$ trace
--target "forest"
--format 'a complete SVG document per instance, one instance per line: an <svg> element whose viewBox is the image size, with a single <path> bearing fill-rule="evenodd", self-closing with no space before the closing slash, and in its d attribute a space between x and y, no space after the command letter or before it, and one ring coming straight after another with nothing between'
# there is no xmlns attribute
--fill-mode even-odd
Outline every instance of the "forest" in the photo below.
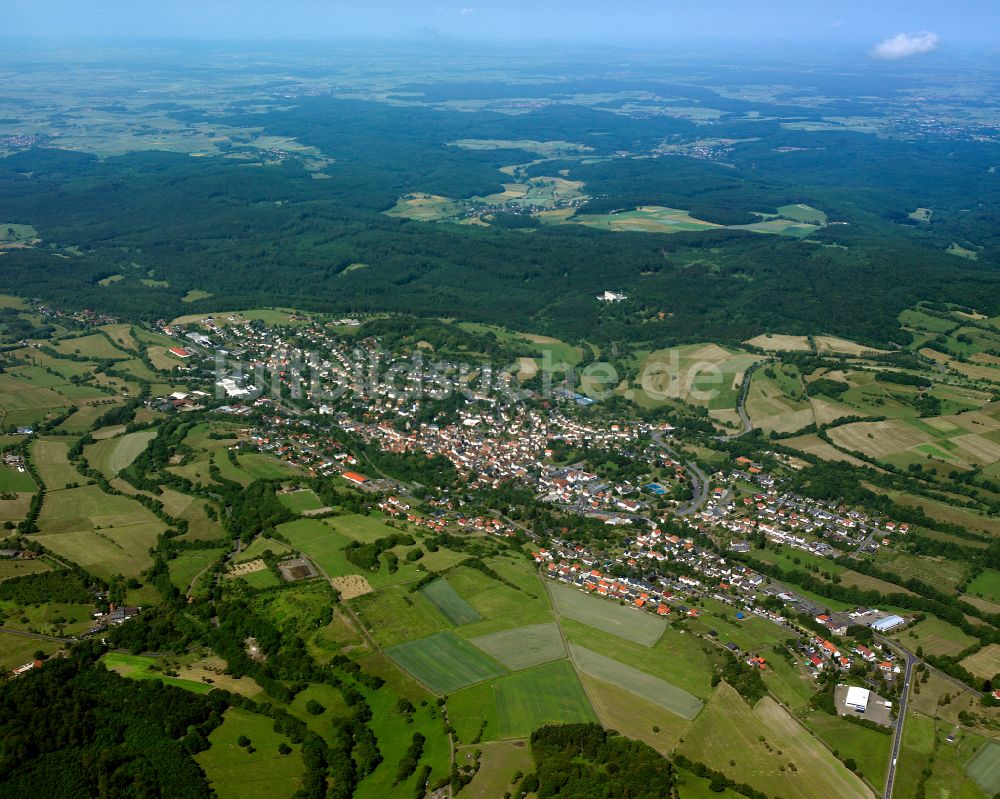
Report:
<svg viewBox="0 0 1000 799"><path fill-rule="evenodd" d="M292 136L336 159L319 181L294 156L256 170L224 155L194 159L182 154L149 152L102 158L37 146L0 160L0 204L6 218L34 225L43 243L5 252L0 290L145 319L223 308L278 306L359 314L384 311L485 322L575 340L668 344L707 339L734 342L765 332L834 334L884 347L909 340L896 319L901 310L926 299L974 306L985 314L1000 311L999 255L990 222L1000 207L1000 187L985 167L990 148L879 140L860 134L791 131L763 122L755 130L790 148L809 143L808 151L777 155L758 141L736 147L730 165L677 156L638 159L612 156L619 151L642 152L657 143L692 136L690 121L626 116L572 105L558 105L515 116L485 112L463 113L316 97L289 109L226 117L233 124L261 126L273 135ZM414 222L382 214L403 193L420 191L460 198L501 190L501 165L535 160L531 152L510 149L466 150L448 144L462 138L573 140L605 156L592 161L542 160L527 174L565 174L584 183L594 209L625 208L648 202L696 210L711 221L742 222L787 203L807 203L843 223L819 228L807 240L722 229L665 234L612 232L571 225L519 228ZM979 260L958 258L944 251L953 240L976 242ZM899 224L917 205L934 205L932 225ZM593 296L609 288L625 292L630 300L616 307L602 306ZM713 133L739 135L746 122L721 122ZM867 161L878 154L879 172L872 181ZM975 208L963 209L971 185L978 198ZM212 295L181 302L191 290Z"/></svg>

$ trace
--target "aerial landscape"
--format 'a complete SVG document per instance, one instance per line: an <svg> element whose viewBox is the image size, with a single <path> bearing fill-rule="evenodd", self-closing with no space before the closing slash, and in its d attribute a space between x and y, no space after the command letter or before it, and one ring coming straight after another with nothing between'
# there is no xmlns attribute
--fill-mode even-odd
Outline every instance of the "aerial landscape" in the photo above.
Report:
<svg viewBox="0 0 1000 799"><path fill-rule="evenodd" d="M12 0L0 41L0 796L322 799L598 799L989 799L1000 795L1000 17L992 2L844 2L827 9L711 0L698 8L641 0L613 9L557 0L476 6L378 0L367 5L228 3Z"/></svg>

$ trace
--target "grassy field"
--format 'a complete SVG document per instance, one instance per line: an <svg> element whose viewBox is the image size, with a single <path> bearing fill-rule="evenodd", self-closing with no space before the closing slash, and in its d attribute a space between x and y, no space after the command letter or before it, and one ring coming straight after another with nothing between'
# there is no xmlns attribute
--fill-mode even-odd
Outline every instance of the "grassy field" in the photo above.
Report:
<svg viewBox="0 0 1000 799"><path fill-rule="evenodd" d="M194 577L202 571L226 551L226 548L215 548L181 551L177 557L168 562L171 583L182 592L186 592Z"/></svg>
<svg viewBox="0 0 1000 799"><path fill-rule="evenodd" d="M106 578L118 574L126 576L138 576L153 563L147 551L154 545L159 534L166 527L158 520L154 523L140 523L119 527L111 527L100 530L84 530L73 532L42 534L32 537L59 556L78 564L94 574Z"/></svg>
<svg viewBox="0 0 1000 799"><path fill-rule="evenodd" d="M967 764L966 770L970 777L989 795L1000 793L1000 744L991 741L979 751Z"/></svg>
<svg viewBox="0 0 1000 799"><path fill-rule="evenodd" d="M282 555L292 550L286 543L260 535L249 546L242 550L240 554L233 559L238 563L257 559L266 551L270 550L276 555Z"/></svg>
<svg viewBox="0 0 1000 799"><path fill-rule="evenodd" d="M52 570L52 566L41 560L20 560L2 559L0 562L0 580L3 580L15 577L46 572Z"/></svg>
<svg viewBox="0 0 1000 799"><path fill-rule="evenodd" d="M486 635L504 630L551 621L553 617L547 592L539 577L506 559L494 558L487 560L488 565L516 588L484 576L481 572L467 567L458 567L448 572L448 583L484 618L477 622L463 626L459 632L462 637L469 638Z"/></svg>
<svg viewBox="0 0 1000 799"><path fill-rule="evenodd" d="M23 606L11 600L0 600L0 619L5 627L12 629L62 637L80 634L93 625L92 615L97 608L91 604L76 604L51 602ZM0 640L0 646L10 642L9 637L5 636Z"/></svg>
<svg viewBox="0 0 1000 799"><path fill-rule="evenodd" d="M526 774L534 770L530 747L526 741L503 741L479 744L458 749L457 760L460 765L466 761L466 755L473 753L477 749L481 750L480 768L471 782L462 791L462 796L468 799L496 799L503 796L506 791L510 790L513 779L516 773Z"/></svg>
<svg viewBox="0 0 1000 799"><path fill-rule="evenodd" d="M969 565L961 561L932 556L921 556L899 553L888 553L880 557L880 565L889 570L898 574L903 581L910 578L916 578L928 584L953 588L965 578Z"/></svg>
<svg viewBox="0 0 1000 799"><path fill-rule="evenodd" d="M785 705L794 710L807 706L810 700L815 693L815 684L812 678L806 674L802 668L793 665L776 653L770 652L766 655L768 668L763 675L764 683L778 698Z"/></svg>
<svg viewBox="0 0 1000 799"><path fill-rule="evenodd" d="M213 685L200 681L166 676L151 668L157 662L156 658L116 653L108 653L100 661L109 669L129 679L137 679L141 680L150 679L197 693L206 693L212 689Z"/></svg>
<svg viewBox="0 0 1000 799"><path fill-rule="evenodd" d="M570 619L563 619L562 627L568 641L658 678L700 698L707 698L711 692L710 679L714 664L711 647L693 635L668 626L659 640L652 649L601 631L595 628Z"/></svg>
<svg viewBox="0 0 1000 799"><path fill-rule="evenodd" d="M301 513L305 511L317 510L323 507L323 504L315 493L309 489L303 489L290 493L285 493L278 496L279 501L287 508L295 513Z"/></svg>
<svg viewBox="0 0 1000 799"><path fill-rule="evenodd" d="M570 643L572 661L584 673L623 689L645 700L658 705L684 719L693 719L701 709L702 703L698 698L687 692L656 677L580 646Z"/></svg>
<svg viewBox="0 0 1000 799"><path fill-rule="evenodd" d="M868 788L816 740L804 732L791 716L772 700L765 697L752 710L727 683L721 683L701 714L685 735L679 751L691 758L722 772L738 782L745 782L771 796L780 796L786 799L815 799L819 797L872 799Z"/></svg>
<svg viewBox="0 0 1000 799"><path fill-rule="evenodd" d="M99 360L111 359L116 360L128 358L128 354L118 349L103 334L96 333L83 336L64 339L56 344L53 348L62 354L69 355L77 355L87 358L92 358Z"/></svg>
<svg viewBox="0 0 1000 799"><path fill-rule="evenodd" d="M85 448L85 455L90 465L109 478L116 476L122 470L128 467L146 447L149 441L156 436L156 430L144 430L106 439Z"/></svg>
<svg viewBox="0 0 1000 799"><path fill-rule="evenodd" d="M498 711L500 735L504 738L521 738L530 736L531 732L547 723L597 722L597 718L570 663L566 660L559 660L501 678L494 683Z"/></svg>
<svg viewBox="0 0 1000 799"><path fill-rule="evenodd" d="M666 625L662 619L634 608L621 606L614 602L588 595L578 589L551 582L547 587L559 613L563 616L576 620L603 631L651 648L659 639Z"/></svg>
<svg viewBox="0 0 1000 799"><path fill-rule="evenodd" d="M362 571L347 559L343 550L351 540L322 520L302 519L280 525L277 529L294 547L311 557L315 563L331 577L358 574ZM414 566L401 563L398 571L391 575L383 562L377 572L365 571L364 575L372 586L377 588L414 579L417 575Z"/></svg>
<svg viewBox="0 0 1000 799"><path fill-rule="evenodd" d="M974 579L970 581L965 592L976 596L980 596L994 602L1000 602L1000 570L992 569L987 568L980 572Z"/></svg>
<svg viewBox="0 0 1000 799"><path fill-rule="evenodd" d="M482 618L476 610L465 601L445 579L441 578L427 585L420 589L421 593L455 626L459 626L477 621Z"/></svg>
<svg viewBox="0 0 1000 799"><path fill-rule="evenodd" d="M993 679L1000 671L1000 644L990 644L960 661L961 665L974 675L982 679Z"/></svg>
<svg viewBox="0 0 1000 799"><path fill-rule="evenodd" d="M32 661L36 652L40 650L48 656L60 648L60 643L54 641L35 639L0 633L0 673L8 671Z"/></svg>
<svg viewBox="0 0 1000 799"><path fill-rule="evenodd" d="M513 671L520 670L565 657L567 653L557 624L551 622L516 628L470 639L471 643Z"/></svg>
<svg viewBox="0 0 1000 799"><path fill-rule="evenodd" d="M381 646L392 646L451 629L451 624L421 592L411 593L405 586L390 586L359 597L351 601L359 617Z"/></svg>
<svg viewBox="0 0 1000 799"><path fill-rule="evenodd" d="M442 632L427 638L412 641L387 649L386 654L430 689L443 694L499 676L504 672L503 667L468 643L449 632Z"/></svg>
<svg viewBox="0 0 1000 799"><path fill-rule="evenodd" d="M33 493L36 489L35 483L27 471L18 471L16 468L0 465L0 492L22 492Z"/></svg>
<svg viewBox="0 0 1000 799"><path fill-rule="evenodd" d="M958 628L934 617L929 617L915 626L890 636L912 650L919 646L923 648L924 652L931 655L955 655L975 643L977 639L967 635Z"/></svg>
<svg viewBox="0 0 1000 799"><path fill-rule="evenodd" d="M641 740L666 756L675 747L691 724L688 720L684 719L656 704L643 699L630 692L602 680L583 674L581 680L602 725L630 738Z"/></svg>
<svg viewBox="0 0 1000 799"><path fill-rule="evenodd" d="M205 772L211 787L220 799L244 799L250 790L254 795L283 799L291 796L300 788L304 767L301 756L301 745L292 743L287 737L274 731L272 718L236 708L228 708L225 713L224 722L212 732L209 738L212 747L194 757ZM240 736L248 737L256 751L252 753L236 743ZM293 751L287 755L281 755L277 750L281 743L289 744Z"/></svg>
<svg viewBox="0 0 1000 799"><path fill-rule="evenodd" d="M856 761L858 774L876 786L884 785L890 761L893 737L873 730L867 729L851 723L838 716L833 716L822 711L814 710L803 713L800 720L842 758L852 758Z"/></svg>
<svg viewBox="0 0 1000 799"><path fill-rule="evenodd" d="M72 439L52 439L38 438L32 444L30 450L31 460L46 487L51 492L63 488L74 482L83 483L84 479L80 474L69 462L67 455Z"/></svg>

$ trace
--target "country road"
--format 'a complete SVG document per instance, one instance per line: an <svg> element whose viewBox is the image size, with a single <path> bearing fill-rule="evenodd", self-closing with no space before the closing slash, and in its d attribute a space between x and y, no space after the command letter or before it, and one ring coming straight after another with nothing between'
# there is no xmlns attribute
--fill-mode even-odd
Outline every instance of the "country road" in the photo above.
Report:
<svg viewBox="0 0 1000 799"><path fill-rule="evenodd" d="M896 771L897 759L901 746L903 734L907 701L913 668L918 661L914 655L906 651L906 664L903 685L899 700L899 705L890 762L887 777L883 799L891 799Z"/></svg>
<svg viewBox="0 0 1000 799"><path fill-rule="evenodd" d="M697 512L704 506L708 499L709 479L695 461L688 461L683 464L687 470L692 490L692 498L688 503L680 505L675 512L679 516L685 516ZM675 450L663 440L662 433L657 431L652 434L652 439L654 443L669 453L672 458L679 461L680 457Z"/></svg>
<svg viewBox="0 0 1000 799"><path fill-rule="evenodd" d="M743 429L737 433L718 436L716 440L725 441L730 441L738 438L748 433L752 430L752 424L746 409L746 401L748 394L752 375L759 364L754 362L745 372L739 398L738 397L736 409L740 417Z"/></svg>

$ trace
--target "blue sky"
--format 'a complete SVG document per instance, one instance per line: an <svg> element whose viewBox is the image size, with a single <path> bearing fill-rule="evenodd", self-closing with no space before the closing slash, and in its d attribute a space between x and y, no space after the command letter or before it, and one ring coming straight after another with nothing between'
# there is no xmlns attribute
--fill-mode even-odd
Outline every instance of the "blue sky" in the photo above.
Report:
<svg viewBox="0 0 1000 799"><path fill-rule="evenodd" d="M871 48L896 35L934 34L910 54L907 39L901 49L885 51L913 56L934 49L944 52L974 47L1000 48L1000 0L696 0L366 0L5 0L2 10L0 38L144 38L247 39L440 38L472 40L535 40L643 42L735 42L752 46L756 42L821 43L853 49Z"/></svg>

